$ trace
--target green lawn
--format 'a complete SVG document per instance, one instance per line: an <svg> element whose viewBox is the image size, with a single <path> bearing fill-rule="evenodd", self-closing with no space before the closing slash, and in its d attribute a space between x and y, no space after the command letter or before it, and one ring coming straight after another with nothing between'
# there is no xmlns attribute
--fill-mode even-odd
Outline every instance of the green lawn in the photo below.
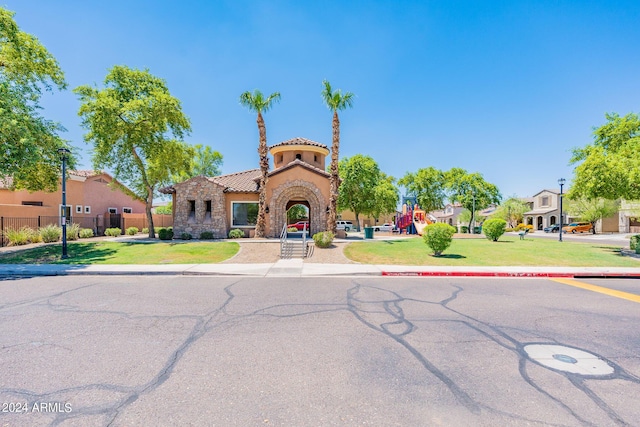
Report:
<svg viewBox="0 0 640 427"><path fill-rule="evenodd" d="M393 241L355 242L348 245L343 253L350 259L357 262L369 264L380 264L462 266L533 266L640 267L640 259L621 256L618 248L591 243L558 242L554 240L540 239L530 239L520 240L511 236L502 236L498 242L492 242L486 239L454 239L450 247L439 257L431 256L432 252L421 238L417 238Z"/></svg>
<svg viewBox="0 0 640 427"><path fill-rule="evenodd" d="M238 252L239 244L235 242L171 242L159 241L151 243L86 242L69 242L68 247L69 259L61 260L61 245L47 245L7 254L0 254L0 264L145 264L184 264L217 263L230 258Z"/></svg>

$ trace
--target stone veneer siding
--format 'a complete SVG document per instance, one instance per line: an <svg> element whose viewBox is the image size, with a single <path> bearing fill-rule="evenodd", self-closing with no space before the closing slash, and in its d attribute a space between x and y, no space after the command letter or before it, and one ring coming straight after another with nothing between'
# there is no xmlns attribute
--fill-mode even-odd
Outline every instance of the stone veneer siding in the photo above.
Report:
<svg viewBox="0 0 640 427"><path fill-rule="evenodd" d="M279 237L281 231L286 220L286 205L291 200L297 200L304 199L310 204L310 235L326 230L327 217L326 212L327 203L320 190L312 183L302 180L288 180L273 190L271 198L268 205L270 210L269 233L270 237Z"/></svg>
<svg viewBox="0 0 640 427"><path fill-rule="evenodd" d="M226 220L227 212L225 204L224 187L210 181L203 177L196 177L182 183L174 185L176 189L174 227L174 238L180 238L181 234L185 232L191 234L193 238L199 238L201 233L207 231L212 232L215 238L227 238L227 229ZM206 209L206 201L211 200L211 218L205 219ZM189 201L195 201L195 218L191 219L189 217L191 207Z"/></svg>

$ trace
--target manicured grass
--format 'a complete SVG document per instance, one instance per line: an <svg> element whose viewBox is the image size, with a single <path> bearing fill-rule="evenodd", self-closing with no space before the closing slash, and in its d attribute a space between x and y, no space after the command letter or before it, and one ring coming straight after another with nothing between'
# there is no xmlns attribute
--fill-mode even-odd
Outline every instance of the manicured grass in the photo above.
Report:
<svg viewBox="0 0 640 427"><path fill-rule="evenodd" d="M170 242L161 241L152 243L86 242L76 242L68 244L68 259L61 260L61 245L47 245L7 254L0 254L0 264L180 264L217 263L228 259L237 253L239 249L238 243L234 242Z"/></svg>
<svg viewBox="0 0 640 427"><path fill-rule="evenodd" d="M450 247L439 257L431 256L432 252L421 238L416 238L393 241L357 242L352 243L345 248L344 253L350 259L357 262L369 264L430 265L451 266L533 266L640 267L640 260L620 255L619 248L592 243L559 242L545 239L530 239L520 240L511 236L502 236L498 242L492 242L486 239L454 239Z"/></svg>

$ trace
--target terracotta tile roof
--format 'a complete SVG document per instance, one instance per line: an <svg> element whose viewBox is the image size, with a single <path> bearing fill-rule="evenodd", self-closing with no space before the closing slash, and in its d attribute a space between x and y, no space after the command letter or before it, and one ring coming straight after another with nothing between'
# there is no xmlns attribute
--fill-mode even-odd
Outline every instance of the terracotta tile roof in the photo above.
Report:
<svg viewBox="0 0 640 427"><path fill-rule="evenodd" d="M329 148L325 145L314 141L299 137L295 137L295 138L285 141L279 143L269 147L269 149L276 147L292 145L306 145L318 147L326 149Z"/></svg>
<svg viewBox="0 0 640 427"><path fill-rule="evenodd" d="M287 164L280 167L269 172L269 176L271 176L298 165L317 173L324 176L329 177L330 175L329 173L319 168L313 166L299 159L295 159L295 160Z"/></svg>
<svg viewBox="0 0 640 427"><path fill-rule="evenodd" d="M85 178L101 174L102 172L90 170L69 170L68 173L71 176L75 176ZM9 176L0 177L0 188L10 189L13 183L13 178Z"/></svg>
<svg viewBox="0 0 640 427"><path fill-rule="evenodd" d="M249 170L230 174L217 176L208 178L211 181L219 184L225 187L225 192L238 192L255 193L259 192L259 180L261 172L260 169L253 169Z"/></svg>
<svg viewBox="0 0 640 427"><path fill-rule="evenodd" d="M101 174L101 172L100 171L88 170L70 170L68 175L74 175L80 177L89 177Z"/></svg>

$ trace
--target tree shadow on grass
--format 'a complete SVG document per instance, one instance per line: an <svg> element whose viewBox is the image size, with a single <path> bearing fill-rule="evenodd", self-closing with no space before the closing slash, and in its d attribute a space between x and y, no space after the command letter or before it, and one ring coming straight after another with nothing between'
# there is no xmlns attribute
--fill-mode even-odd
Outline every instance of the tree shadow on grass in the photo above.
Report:
<svg viewBox="0 0 640 427"><path fill-rule="evenodd" d="M444 254L437 256L436 256L432 254L431 256L435 258L442 259L466 259L467 257L462 255L456 254Z"/></svg>

